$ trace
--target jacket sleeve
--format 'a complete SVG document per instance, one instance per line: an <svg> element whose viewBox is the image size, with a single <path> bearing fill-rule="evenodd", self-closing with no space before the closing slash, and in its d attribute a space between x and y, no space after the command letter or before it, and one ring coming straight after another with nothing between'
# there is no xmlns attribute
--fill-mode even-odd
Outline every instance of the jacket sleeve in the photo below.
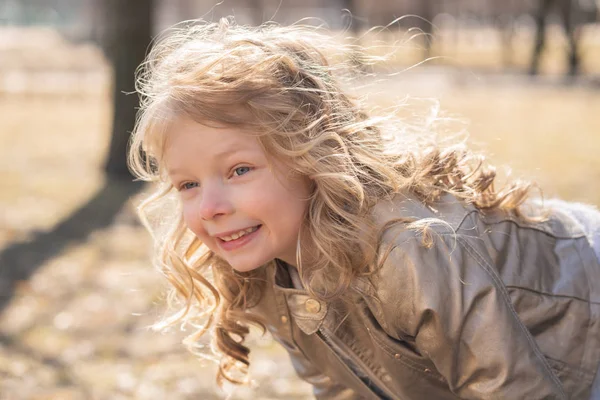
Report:
<svg viewBox="0 0 600 400"><path fill-rule="evenodd" d="M358 400L363 399L355 391L343 385L333 381L331 378L324 374L312 363L305 357L299 349L291 349L286 347L291 359L294 368L299 377L313 386L313 393L316 400Z"/></svg>
<svg viewBox="0 0 600 400"><path fill-rule="evenodd" d="M378 292L390 335L398 339L407 335L413 339L420 354L430 359L455 394L465 399L566 399L560 382L551 370L533 337L516 314L505 286L500 279L484 246L475 247L478 238L449 234L435 236L433 246L427 248L414 236L396 245L383 265L380 286Z"/></svg>

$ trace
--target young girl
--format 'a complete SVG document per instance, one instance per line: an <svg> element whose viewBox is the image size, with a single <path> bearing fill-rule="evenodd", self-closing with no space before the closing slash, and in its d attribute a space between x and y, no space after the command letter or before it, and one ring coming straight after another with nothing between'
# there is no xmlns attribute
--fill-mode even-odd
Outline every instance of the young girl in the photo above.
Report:
<svg viewBox="0 0 600 400"><path fill-rule="evenodd" d="M494 184L495 173L462 145L449 146L369 116L359 102L346 95L338 81L339 67L328 58L337 45L312 29L271 25L248 29L226 20L210 24L199 23L174 32L154 46L138 78L143 103L131 146L130 163L140 178L161 184L158 192L148 199L142 210L160 210L154 227L160 266L184 305L166 324L188 321L198 329L188 340L193 350L203 334L210 331L220 361L217 381L243 382L249 363L249 350L244 343L251 324L262 326L288 351L298 375L313 385L318 399L600 399L598 368L600 360L600 265L598 259L600 216L592 207L531 199L528 185L517 181L498 191ZM174 192L175 209L166 208L164 201Z"/></svg>

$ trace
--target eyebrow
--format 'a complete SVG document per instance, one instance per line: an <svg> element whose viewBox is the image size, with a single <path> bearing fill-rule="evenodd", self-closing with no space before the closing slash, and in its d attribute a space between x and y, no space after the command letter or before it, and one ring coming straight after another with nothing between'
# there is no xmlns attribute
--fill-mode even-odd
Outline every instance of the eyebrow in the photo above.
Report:
<svg viewBox="0 0 600 400"><path fill-rule="evenodd" d="M218 158L216 159L224 158L231 155L241 150L236 146L229 146L224 149L213 154L212 153L213 158Z"/></svg>

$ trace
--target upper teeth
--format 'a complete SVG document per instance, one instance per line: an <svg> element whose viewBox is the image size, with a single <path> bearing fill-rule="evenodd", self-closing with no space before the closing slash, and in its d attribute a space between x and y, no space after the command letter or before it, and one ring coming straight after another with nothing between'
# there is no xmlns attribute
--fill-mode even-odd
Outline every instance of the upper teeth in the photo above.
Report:
<svg viewBox="0 0 600 400"><path fill-rule="evenodd" d="M242 230L229 236L220 237L220 239L227 242L233 240L235 240L249 233L251 233L257 229L259 228L256 226L254 227L248 228L244 230Z"/></svg>

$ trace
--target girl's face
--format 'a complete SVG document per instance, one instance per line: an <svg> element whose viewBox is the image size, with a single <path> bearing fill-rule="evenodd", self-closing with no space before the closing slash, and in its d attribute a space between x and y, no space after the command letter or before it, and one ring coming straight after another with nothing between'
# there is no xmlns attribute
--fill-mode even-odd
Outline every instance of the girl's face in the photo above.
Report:
<svg viewBox="0 0 600 400"><path fill-rule="evenodd" d="M296 265L296 248L299 231L304 218L310 194L309 180L292 173L290 169L274 161L270 162L256 137L235 128L217 128L204 126L188 118L179 118L171 127L165 151L165 162L171 182L179 192L183 207L183 218L188 227L206 245L235 269L241 272L252 270L276 258L280 259L292 265Z"/></svg>

